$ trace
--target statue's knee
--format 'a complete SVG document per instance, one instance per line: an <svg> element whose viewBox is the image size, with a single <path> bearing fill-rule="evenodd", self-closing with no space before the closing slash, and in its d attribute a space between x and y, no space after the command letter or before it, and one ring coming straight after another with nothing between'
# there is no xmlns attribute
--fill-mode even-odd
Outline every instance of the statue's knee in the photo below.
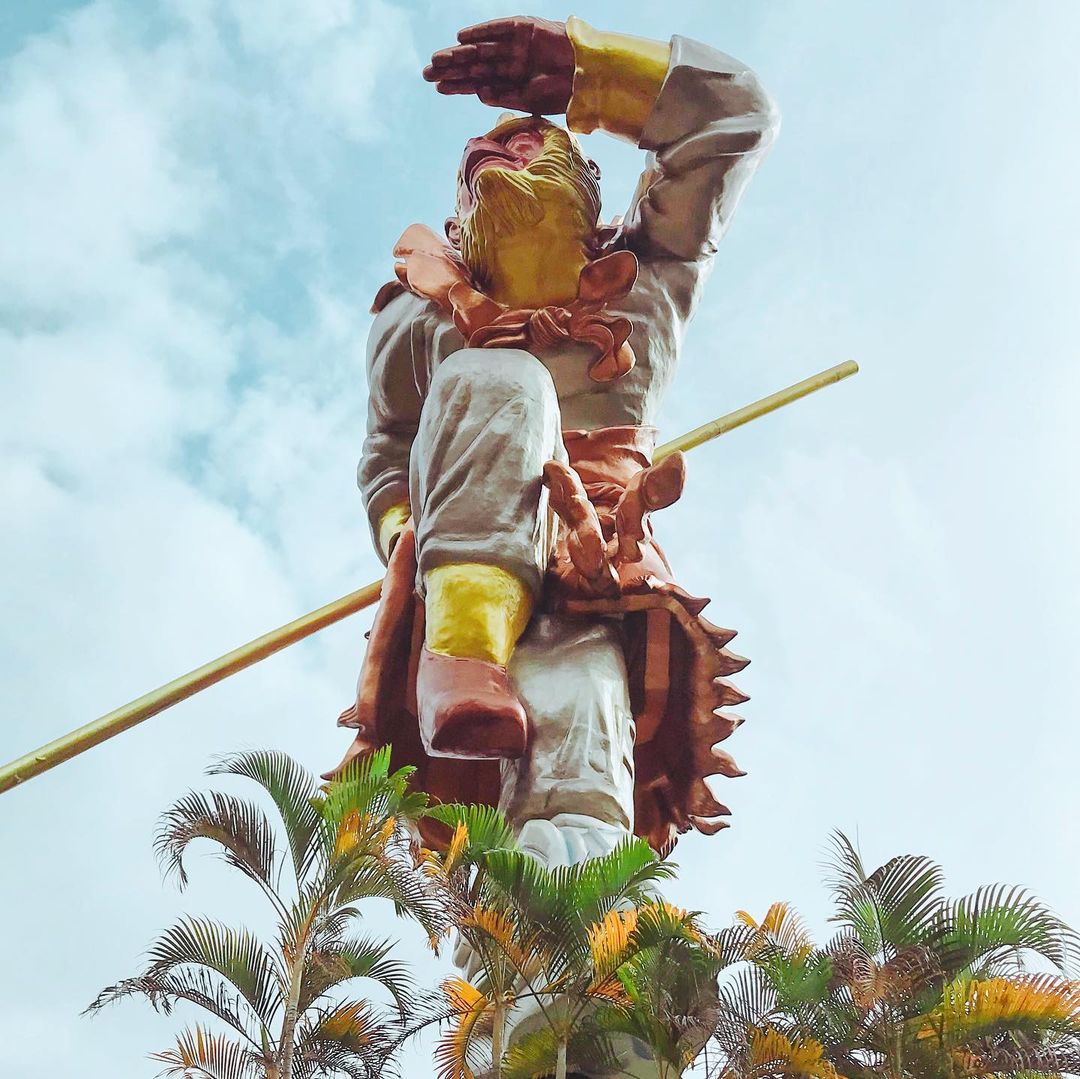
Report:
<svg viewBox="0 0 1080 1079"><path fill-rule="evenodd" d="M490 397L501 401L515 399L546 404L557 404L557 395L550 375L540 360L525 350L504 348L462 349L443 360L434 373L429 393L438 398L465 390L472 396Z"/></svg>

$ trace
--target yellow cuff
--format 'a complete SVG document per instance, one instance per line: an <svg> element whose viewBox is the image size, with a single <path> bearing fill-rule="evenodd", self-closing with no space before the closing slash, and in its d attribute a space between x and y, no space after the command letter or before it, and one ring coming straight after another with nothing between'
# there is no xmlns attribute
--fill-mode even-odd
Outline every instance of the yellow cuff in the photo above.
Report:
<svg viewBox="0 0 1080 1079"><path fill-rule="evenodd" d="M510 572L489 564L465 563L433 567L424 577L426 596L426 645L433 652L463 658L477 658L506 667L516 642L527 626L533 607L532 596L526 585Z"/></svg>
<svg viewBox="0 0 1080 1079"><path fill-rule="evenodd" d="M406 502L391 507L385 511L380 518L378 530L378 543L383 557L388 560L395 544L410 516L410 507Z"/></svg>
<svg viewBox="0 0 1080 1079"><path fill-rule="evenodd" d="M667 75L671 51L669 44L627 35L596 30L579 18L569 17L566 23L567 33L573 45L576 65L572 95L566 114L568 127L573 131L585 134L600 129L638 144L647 120Z"/></svg>

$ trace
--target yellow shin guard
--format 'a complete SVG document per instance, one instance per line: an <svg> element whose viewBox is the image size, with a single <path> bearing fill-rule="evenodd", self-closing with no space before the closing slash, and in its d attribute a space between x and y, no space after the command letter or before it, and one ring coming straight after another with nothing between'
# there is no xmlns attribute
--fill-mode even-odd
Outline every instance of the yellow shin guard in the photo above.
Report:
<svg viewBox="0 0 1080 1079"><path fill-rule="evenodd" d="M518 639L528 623L534 605L530 591L515 575L497 566L477 563L462 563L436 567L425 574L426 606L426 645L430 651L453 657L481 659L505 667Z"/></svg>

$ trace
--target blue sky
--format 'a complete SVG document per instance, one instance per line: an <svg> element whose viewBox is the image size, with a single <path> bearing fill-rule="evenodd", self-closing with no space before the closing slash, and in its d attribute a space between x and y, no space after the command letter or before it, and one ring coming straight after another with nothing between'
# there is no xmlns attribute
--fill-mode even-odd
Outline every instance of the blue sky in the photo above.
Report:
<svg viewBox="0 0 1080 1079"><path fill-rule="evenodd" d="M714 597L713 620L741 628L747 724L729 745L751 775L720 789L735 812L731 831L679 845L683 874L673 898L724 923L733 911L791 898L825 932L819 864L830 828L857 834L869 861L912 850L941 859L957 892L994 879L1027 884L1080 925L1080 881L1071 844L1077 794L1080 505L1077 490L1080 325L1075 54L1080 8L1069 1L872 4L859 0L583 4L575 12L596 25L656 37L687 33L737 55L756 69L784 112L783 129L727 236L662 422L666 437L849 356L863 365L858 378L694 453L687 497L656 523L686 586ZM86 4L7 5L0 15L0 546L5 571L0 589L1 758L12 757L279 623L378 576L353 478L363 427L363 347L371 295L389 273L391 243L411 220L439 225L449 209L459 146L491 120L481 104L437 97L417 75L424 58L466 24L509 11L492 3L369 3L357 0L99 0ZM343 742L332 721L351 693L369 619L361 615L0 799L1 919L8 930L0 989L1 1072L16 1079L143 1076L174 1025L134 1003L88 1022L77 1015L101 986L135 969L141 951L178 910L251 919L247 891L202 858L186 896L161 886L149 847L155 818L216 752L261 744L287 749L317 770L338 759ZM605 214L622 212L641 162L634 149L591 136L587 145L604 170ZM538 2L531 12L561 19L566 10ZM405 949L437 976L412 937ZM410 1076L428 1075L419 1049Z"/></svg>

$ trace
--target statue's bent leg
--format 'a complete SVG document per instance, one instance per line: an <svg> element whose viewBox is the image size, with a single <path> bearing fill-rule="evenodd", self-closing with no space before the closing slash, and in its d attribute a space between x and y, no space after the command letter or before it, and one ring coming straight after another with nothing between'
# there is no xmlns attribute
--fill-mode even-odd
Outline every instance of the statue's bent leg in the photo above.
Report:
<svg viewBox="0 0 1080 1079"><path fill-rule="evenodd" d="M425 578L433 568L448 564L483 563L502 567L523 582L533 596L539 595L550 552L551 535L542 480L543 465L554 456L563 457L559 404L551 377L541 362L522 349L464 349L446 358L434 371L413 448L411 463L411 503L415 521L420 591L425 590Z"/></svg>
<svg viewBox="0 0 1080 1079"><path fill-rule="evenodd" d="M511 686L505 669L540 592L554 534L541 474L546 461L563 454L558 401L550 375L533 355L518 349L464 349L450 356L434 370L411 458L410 497L416 530L419 590L426 600L425 644L418 669L417 696L421 733L429 754L479 759L517 757L524 751L527 734L525 713Z"/></svg>

